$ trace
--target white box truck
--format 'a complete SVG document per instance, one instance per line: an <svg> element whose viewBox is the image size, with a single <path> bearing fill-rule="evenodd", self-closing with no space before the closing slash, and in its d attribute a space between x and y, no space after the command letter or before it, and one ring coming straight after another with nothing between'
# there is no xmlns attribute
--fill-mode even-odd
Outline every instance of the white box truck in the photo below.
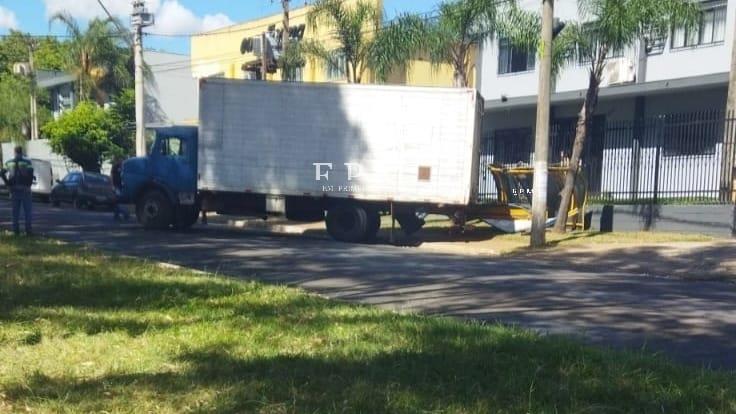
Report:
<svg viewBox="0 0 736 414"><path fill-rule="evenodd" d="M479 141L483 100L474 89L426 88L401 86L285 83L216 79L203 79L200 83L200 116L198 128L184 127L159 128L149 157L127 160L123 167L123 194L135 202L139 221L146 227L188 227L196 221L200 209L226 214L283 214L292 219L310 220L325 219L329 233L338 240L354 242L374 238L380 223L380 214L392 211L404 230L411 233L423 224L416 212L451 212L469 207L476 199L479 162Z"/></svg>

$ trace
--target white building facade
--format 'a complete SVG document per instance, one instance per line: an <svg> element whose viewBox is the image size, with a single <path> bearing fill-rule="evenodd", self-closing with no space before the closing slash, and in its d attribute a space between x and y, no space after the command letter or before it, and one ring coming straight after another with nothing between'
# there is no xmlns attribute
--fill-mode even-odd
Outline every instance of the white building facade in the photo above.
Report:
<svg viewBox="0 0 736 414"><path fill-rule="evenodd" d="M725 109L736 8L736 0L701 0L702 13L699 26L693 29L675 28L666 38L645 40L625 50L612 54L607 63L592 132L586 150L591 190L612 198L629 197L634 191L642 196L674 197L693 194L705 198L717 196L724 179L723 120L718 128L715 112ZM531 162L538 82L538 61L535 51L518 50L503 39L488 39L480 48L478 89L487 101L483 135L492 161L505 164ZM551 116L553 127L551 162L565 161L565 146L574 134L574 124L588 85L588 65L571 63L564 68L553 84ZM555 16L563 21L579 20L576 0L556 0ZM539 0L520 0L520 7L539 12ZM658 118L667 119L660 125L655 123Z"/></svg>

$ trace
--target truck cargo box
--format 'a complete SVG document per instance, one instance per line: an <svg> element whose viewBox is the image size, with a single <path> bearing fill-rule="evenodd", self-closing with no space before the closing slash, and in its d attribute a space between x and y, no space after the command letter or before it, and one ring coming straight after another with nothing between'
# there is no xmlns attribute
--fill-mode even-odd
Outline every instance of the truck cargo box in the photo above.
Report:
<svg viewBox="0 0 736 414"><path fill-rule="evenodd" d="M399 86L286 83L216 79L205 79L200 84L200 109L198 187L202 191L267 194L272 195L353 198L361 200L465 205L475 200L477 188L479 139L483 101L474 89L427 88Z"/></svg>

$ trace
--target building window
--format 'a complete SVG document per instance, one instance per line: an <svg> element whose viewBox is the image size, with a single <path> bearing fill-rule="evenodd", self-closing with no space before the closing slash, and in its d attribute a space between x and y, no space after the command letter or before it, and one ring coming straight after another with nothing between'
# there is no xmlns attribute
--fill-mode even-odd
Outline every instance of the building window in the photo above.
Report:
<svg viewBox="0 0 736 414"><path fill-rule="evenodd" d="M345 56L341 53L337 53L333 58L328 61L327 70L327 80L334 81L341 81L347 79L346 72L346 65L347 65Z"/></svg>
<svg viewBox="0 0 736 414"><path fill-rule="evenodd" d="M524 50L513 46L508 39L499 39L499 68L498 73L501 74L514 73L530 71L534 70L535 66L535 53L531 50Z"/></svg>
<svg viewBox="0 0 736 414"><path fill-rule="evenodd" d="M672 49L719 43L724 41L725 35L727 4L726 0L720 0L716 1L708 1L703 3L700 19L697 25L691 28L685 28L681 27L673 29L671 44Z"/></svg>

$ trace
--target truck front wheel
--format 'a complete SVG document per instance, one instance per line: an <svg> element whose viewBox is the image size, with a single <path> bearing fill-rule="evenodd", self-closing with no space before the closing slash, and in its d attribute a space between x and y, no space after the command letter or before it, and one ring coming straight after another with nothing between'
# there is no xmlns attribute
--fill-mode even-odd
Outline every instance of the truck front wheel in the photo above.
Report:
<svg viewBox="0 0 736 414"><path fill-rule="evenodd" d="M368 218L366 210L361 206L349 204L343 204L332 207L328 211L326 217L326 228L331 237L339 241L355 243L365 240L368 226Z"/></svg>
<svg viewBox="0 0 736 414"><path fill-rule="evenodd" d="M173 209L170 202L164 193L158 190L149 190L138 200L136 207L136 214L139 222L144 228L151 229L164 229L169 227L173 221Z"/></svg>

